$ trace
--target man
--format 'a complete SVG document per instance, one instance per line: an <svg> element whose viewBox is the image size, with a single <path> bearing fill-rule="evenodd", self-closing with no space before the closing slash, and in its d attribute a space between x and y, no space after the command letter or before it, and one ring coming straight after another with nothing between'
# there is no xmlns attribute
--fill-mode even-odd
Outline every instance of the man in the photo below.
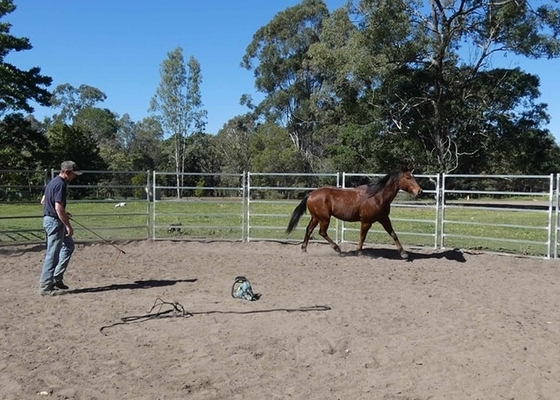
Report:
<svg viewBox="0 0 560 400"><path fill-rule="evenodd" d="M47 247L39 284L39 293L44 296L52 296L60 294L60 289L68 289L63 280L64 274L67 268L74 249L73 234L73 228L70 222L70 214L66 212L67 184L82 174L75 162L71 161L64 161L61 165L60 173L48 183L41 201L43 208L43 225L47 238Z"/></svg>

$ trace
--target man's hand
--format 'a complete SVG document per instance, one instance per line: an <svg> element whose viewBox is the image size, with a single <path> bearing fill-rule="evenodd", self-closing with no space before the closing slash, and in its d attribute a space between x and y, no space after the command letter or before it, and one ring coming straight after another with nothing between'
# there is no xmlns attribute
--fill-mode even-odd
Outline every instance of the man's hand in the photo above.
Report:
<svg viewBox="0 0 560 400"><path fill-rule="evenodd" d="M71 225L67 225L66 227L66 231L65 236L72 237L73 235L73 227Z"/></svg>

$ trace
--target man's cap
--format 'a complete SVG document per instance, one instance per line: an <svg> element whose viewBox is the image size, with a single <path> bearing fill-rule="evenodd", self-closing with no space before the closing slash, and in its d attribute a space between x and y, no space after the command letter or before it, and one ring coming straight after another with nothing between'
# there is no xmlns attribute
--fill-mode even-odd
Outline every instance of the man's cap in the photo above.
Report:
<svg viewBox="0 0 560 400"><path fill-rule="evenodd" d="M63 161L61 165L61 170L64 171L70 171L77 175L81 175L82 173L76 163L72 161Z"/></svg>

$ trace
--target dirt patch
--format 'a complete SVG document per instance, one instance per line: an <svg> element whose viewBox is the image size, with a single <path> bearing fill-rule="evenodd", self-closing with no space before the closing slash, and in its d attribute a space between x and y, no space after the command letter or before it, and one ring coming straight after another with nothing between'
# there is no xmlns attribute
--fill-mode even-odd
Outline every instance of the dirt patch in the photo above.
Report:
<svg viewBox="0 0 560 400"><path fill-rule="evenodd" d="M394 249L368 249L359 258L348 244L340 256L325 244L312 244L304 255L296 244L266 243L135 242L122 245L126 255L109 245L78 246L65 280L71 288L65 296L46 298L36 294L44 250L41 246L0 250L2 316L0 320L0 399L326 399L556 399L560 390L560 270L558 261L469 254L453 251L409 250L412 262L399 259ZM253 302L231 298L231 287L237 275L247 276L261 299ZM173 312L173 302L186 313ZM160 318L150 318L150 314L160 313Z"/></svg>

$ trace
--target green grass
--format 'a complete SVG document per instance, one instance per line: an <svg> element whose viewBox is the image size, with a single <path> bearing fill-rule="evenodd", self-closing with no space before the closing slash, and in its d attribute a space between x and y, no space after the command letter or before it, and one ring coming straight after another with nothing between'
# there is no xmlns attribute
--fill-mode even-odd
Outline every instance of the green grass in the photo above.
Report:
<svg viewBox="0 0 560 400"><path fill-rule="evenodd" d="M96 235L78 225L78 222L109 240L145 239L152 236L152 226L155 226L157 239L215 239L240 240L248 235L251 239L265 239L301 241L309 218L307 214L302 217L297 228L289 236L285 232L291 213L300 201L288 200L269 201L259 200L249 202L250 217L242 216L247 207L240 199L202 199L190 198L182 201L169 200L152 203L148 213L148 203L144 201L127 201L127 207L114 208L115 202L69 202L68 209L73 215L77 241L99 240ZM548 233L548 213L529 209L516 211L501 209L485 210L475 207L450 207L445 210L444 244L445 248L461 248L539 256L546 256ZM42 229L42 207L38 204L0 203L0 245L35 242L42 242L44 235ZM393 206L391 213L392 224L404 247L421 246L433 247L435 243L440 244L440 240L434 236L436 216L434 206L416 208ZM373 224L365 244L379 244L391 246L393 241L379 224ZM344 241L358 242L359 223L345 223ZM333 218L329 231L330 237L337 238L336 223ZM181 223L180 231L168 233L168 226ZM338 222L338 240L342 239L341 222ZM312 239L323 241L316 229ZM153 206L156 211L153 221ZM526 243L516 243L516 239ZM438 232L442 226L438 224Z"/></svg>
<svg viewBox="0 0 560 400"><path fill-rule="evenodd" d="M79 202L69 203L67 209L76 221L73 225L76 239L85 241L100 239L95 235L78 224L82 224L108 240L131 239L144 239L148 237L148 226L147 203L143 202L127 202L127 206L122 208L114 208L114 202L101 203ZM38 203L34 204L26 203L0 203L0 245L16 244L30 242L40 242L45 239L42 225L42 206Z"/></svg>

